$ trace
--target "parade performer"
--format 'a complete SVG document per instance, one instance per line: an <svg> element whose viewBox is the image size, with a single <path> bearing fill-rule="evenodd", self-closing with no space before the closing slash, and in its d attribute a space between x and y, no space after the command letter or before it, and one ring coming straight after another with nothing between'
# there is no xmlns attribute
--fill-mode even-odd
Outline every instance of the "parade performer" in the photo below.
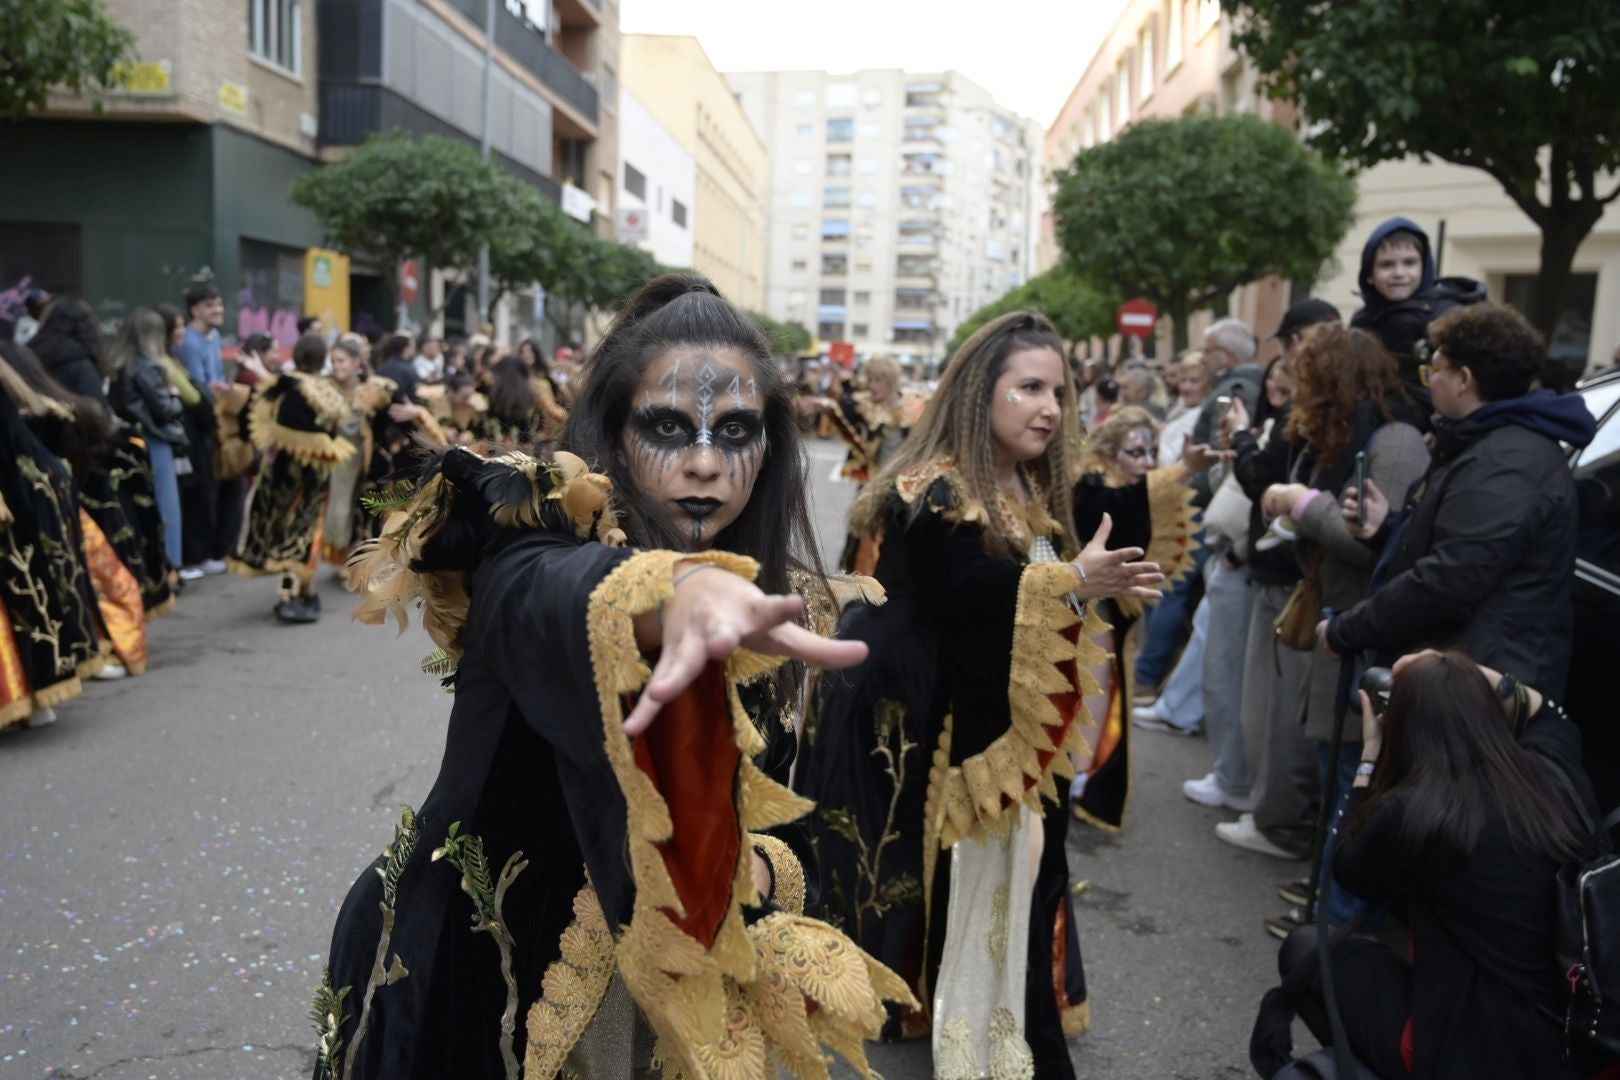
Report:
<svg viewBox="0 0 1620 1080"><path fill-rule="evenodd" d="M1044 807L1041 796L1062 807L1054 777L1073 774L1069 753L1084 754L1089 670L1104 654L1086 637L1099 629L1082 602L1101 596L1151 596L1159 574L1137 549L1106 550L1107 523L1081 552L1070 530L1071 486L1065 429L1074 417L1061 341L1040 315L1018 311L989 322L957 351L915 431L858 502L851 517L858 532L881 539L876 576L889 597L883 606L853 605L843 620L842 636L870 644L866 663L820 681L796 786L819 806L814 831L830 908L844 929L907 979L933 1011L897 1017L885 1035L918 1035L932 1024L937 1077L1072 1075L1064 1035L1084 1028L1087 1016L1061 840L1068 813Z"/></svg>
<svg viewBox="0 0 1620 1080"><path fill-rule="evenodd" d="M837 397L822 402L836 434L849 447L842 475L862 488L893 458L926 406L927 395L901 389L902 373L899 363L891 357L881 356L868 361L861 370L866 389L859 391L846 381ZM864 544L853 531L847 538L840 568L869 574L875 565L876 544L869 540Z"/></svg>
<svg viewBox="0 0 1620 1080"><path fill-rule="evenodd" d="M1163 591L1191 568L1196 526L1185 465L1156 468L1157 434L1152 415L1137 405L1114 409L1086 440L1082 452L1080 479L1073 492L1075 535L1088 536L1098 528L1106 514L1112 522L1110 545L1145 548L1147 560L1157 564L1166 578L1155 587ZM1134 649L1127 650L1131 628L1143 614L1143 601L1133 596L1101 600L1103 619L1109 626L1094 639L1111 657L1092 669L1099 688L1087 704L1099 726L1091 763L1078 773L1070 792L1077 817L1110 830L1121 829L1129 793L1128 714L1135 663Z"/></svg>
<svg viewBox="0 0 1620 1080"><path fill-rule="evenodd" d="M374 417L388 407L394 384L385 378L361 379L363 363L359 350L347 338L340 338L330 349L330 383L342 394L349 407L335 429L336 438L352 446L355 452L331 468L322 539L322 551L326 562L343 567L357 542L373 535L371 519L362 502L372 489L369 476L374 449Z"/></svg>
<svg viewBox="0 0 1620 1080"><path fill-rule="evenodd" d="M419 600L437 650L428 667L451 676L456 695L440 775L419 809L403 811L396 837L343 903L315 1009L322 1078L638 1078L655 1061L669 1078L828 1076L823 1043L868 1075L862 1043L880 1031L884 1001L911 1002L902 982L831 927L806 916L817 904L812 853L793 823L810 808L785 787L805 664L841 668L865 656L863 645L829 641L798 624L809 596L814 626L833 621L828 586L819 577L793 405L758 327L700 278L674 274L651 282L626 305L598 347L561 443L574 453L482 455L460 447L437 454L351 567L365 622L382 622Z"/></svg>
<svg viewBox="0 0 1620 1080"><path fill-rule="evenodd" d="M525 339L518 347L517 354L522 360L529 375L535 401L541 420L542 436L548 438L555 436L565 425L568 417L567 398L538 346L533 339Z"/></svg>
<svg viewBox="0 0 1620 1080"><path fill-rule="evenodd" d="M82 693L82 679L99 672L104 662L100 647L102 628L84 553L69 469L29 429L27 418L66 413L65 406L34 392L7 363L0 362L0 460L8 463L0 472L0 604L5 610L10 643L0 638L0 728L19 725Z"/></svg>
<svg viewBox="0 0 1620 1080"><path fill-rule="evenodd" d="M433 400L436 419L452 445L469 447L480 439L488 409L488 400L478 391L476 379L470 373L458 371L448 377L444 386L444 392Z"/></svg>
<svg viewBox="0 0 1620 1080"><path fill-rule="evenodd" d="M336 437L337 428L349 413L349 404L340 392L319 374L326 362L326 344L317 334L301 337L292 350L294 370L260 381L247 410L251 440L263 455L253 483L244 532L229 563L233 570L246 576L282 574L280 598L273 611L283 623L312 623L320 617L320 603L315 591L315 574L331 469L355 454L354 444Z"/></svg>

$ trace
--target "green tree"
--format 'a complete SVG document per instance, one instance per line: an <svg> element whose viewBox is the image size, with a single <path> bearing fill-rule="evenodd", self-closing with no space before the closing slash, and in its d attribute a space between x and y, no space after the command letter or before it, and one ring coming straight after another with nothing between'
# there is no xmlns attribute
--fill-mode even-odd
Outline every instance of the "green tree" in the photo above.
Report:
<svg viewBox="0 0 1620 1080"><path fill-rule="evenodd" d="M1345 174L1300 144L1294 132L1252 116L1190 116L1135 124L1115 139L1081 152L1057 178L1054 209L1065 258L1078 277L1100 291L1152 300L1172 322L1176 349L1187 346L1187 317L1226 298L1237 287L1272 274L1307 283L1315 278L1351 224L1355 191Z"/></svg>
<svg viewBox="0 0 1620 1080"><path fill-rule="evenodd" d="M947 355L953 354L973 333L992 319L1015 310L1035 310L1046 316L1062 338L1070 342L1095 336L1105 336L1113 332L1119 297L1111 293L1100 291L1077 276L1071 267L1061 264L1009 291L997 300L973 313L957 329L947 347Z"/></svg>
<svg viewBox="0 0 1620 1080"><path fill-rule="evenodd" d="M420 257L435 269L464 272L474 264L479 247L487 241L493 245L524 204L526 186L492 163L483 161L475 147L434 135L415 141L402 132L374 136L344 159L302 175L293 185L292 202L313 211L330 244L371 258L394 271L405 258Z"/></svg>
<svg viewBox="0 0 1620 1080"><path fill-rule="evenodd" d="M8 0L0 6L0 117L15 118L43 108L52 89L89 94L99 108L103 94L117 85L120 66L133 58L134 35L110 20L101 0Z"/></svg>
<svg viewBox="0 0 1620 1080"><path fill-rule="evenodd" d="M1234 43L1261 73L1271 94L1299 105L1308 119L1308 142L1328 155L1361 167L1416 154L1482 170L1492 176L1541 231L1540 269L1528 317L1549 336L1556 325L1577 249L1620 191L1620 13L1614 0L1463 0L1415 4L1405 0L1222 0L1223 9L1237 17Z"/></svg>
<svg viewBox="0 0 1620 1080"><path fill-rule="evenodd" d="M810 332L799 323L780 322L761 312L751 310L747 313L760 328L770 342L774 354L778 356L795 356L803 353L809 348L812 338Z"/></svg>

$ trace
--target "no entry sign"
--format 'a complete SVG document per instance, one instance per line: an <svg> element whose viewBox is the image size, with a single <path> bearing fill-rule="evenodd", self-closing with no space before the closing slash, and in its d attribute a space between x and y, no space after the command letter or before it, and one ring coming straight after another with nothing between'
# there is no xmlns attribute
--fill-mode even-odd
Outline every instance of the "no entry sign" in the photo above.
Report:
<svg viewBox="0 0 1620 1080"><path fill-rule="evenodd" d="M1145 338L1152 337L1158 313L1155 305L1144 299L1136 299L1125 302L1119 309L1116 322L1119 332L1124 335Z"/></svg>

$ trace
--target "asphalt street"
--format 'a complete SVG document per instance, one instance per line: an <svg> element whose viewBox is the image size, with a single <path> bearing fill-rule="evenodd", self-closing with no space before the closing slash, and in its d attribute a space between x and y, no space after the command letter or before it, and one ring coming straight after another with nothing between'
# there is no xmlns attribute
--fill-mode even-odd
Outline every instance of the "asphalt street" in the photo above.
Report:
<svg viewBox="0 0 1620 1080"><path fill-rule="evenodd" d="M176 611L151 627L152 667L141 679L94 683L50 725L0 737L0 1080L46 1077L109 1080L291 1080L313 1071L308 993L319 977L338 906L355 877L388 841L399 803L419 804L436 774L450 701L416 666L430 645L417 628L402 636L351 622L352 599L327 571L320 581L326 616L316 626L281 626L271 618L275 581L212 577L189 588ZM1207 743L1136 733L1133 789L1125 835L1116 837L1073 823L1068 851L1076 879L1087 882L1079 912L1095 1029L1072 1043L1080 1077L1238 1080L1252 1074L1245 1054L1255 1005L1274 977L1275 950L1260 921L1279 908L1273 885L1300 868L1221 845L1211 827L1231 816L1185 802L1179 782L1208 771ZM850 489L829 477L841 455L830 442L811 447L824 551L838 552ZM926 1044L873 1048L873 1064L890 1080L930 1075Z"/></svg>

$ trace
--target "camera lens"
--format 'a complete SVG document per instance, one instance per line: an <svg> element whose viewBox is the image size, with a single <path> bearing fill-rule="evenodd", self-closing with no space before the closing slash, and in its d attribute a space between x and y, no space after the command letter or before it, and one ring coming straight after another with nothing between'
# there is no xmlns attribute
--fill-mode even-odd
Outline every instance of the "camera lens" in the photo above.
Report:
<svg viewBox="0 0 1620 1080"><path fill-rule="evenodd" d="M1389 704L1393 685L1393 672L1387 667L1370 667L1364 673L1360 682L1360 688L1367 693L1371 701L1375 715L1383 715Z"/></svg>

